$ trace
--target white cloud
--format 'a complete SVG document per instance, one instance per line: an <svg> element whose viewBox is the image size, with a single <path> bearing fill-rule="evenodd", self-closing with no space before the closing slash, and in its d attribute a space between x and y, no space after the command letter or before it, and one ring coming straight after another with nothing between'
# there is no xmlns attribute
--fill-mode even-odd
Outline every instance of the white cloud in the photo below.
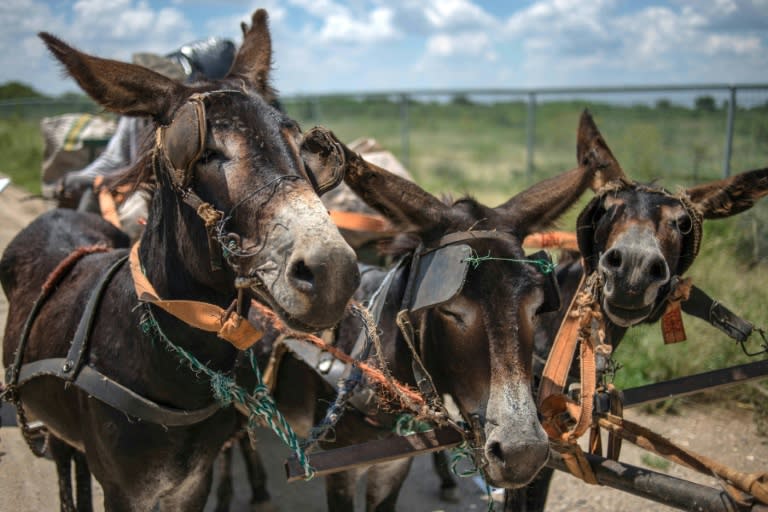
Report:
<svg viewBox="0 0 768 512"><path fill-rule="evenodd" d="M434 0L423 7L425 16L433 28L441 30L465 26L490 26L495 23L495 19L480 7L469 1L465 0Z"/></svg>
<svg viewBox="0 0 768 512"><path fill-rule="evenodd" d="M751 54L755 54L763 50L760 39L756 37L749 37L730 35L712 35L707 37L703 48L703 52L710 55L725 53L742 54L746 55Z"/></svg>
<svg viewBox="0 0 768 512"><path fill-rule="evenodd" d="M493 50L491 41L487 33L479 32L472 33L446 34L438 34L429 38L426 47L426 52L427 56L443 57L451 57L459 55L470 56L480 56L490 60L494 60L496 56Z"/></svg>
<svg viewBox="0 0 768 512"><path fill-rule="evenodd" d="M324 25L318 34L321 42L369 43L390 40L398 36L398 32L393 25L393 12L390 8L381 7L375 9L362 19L352 17L349 13L330 14L325 20Z"/></svg>

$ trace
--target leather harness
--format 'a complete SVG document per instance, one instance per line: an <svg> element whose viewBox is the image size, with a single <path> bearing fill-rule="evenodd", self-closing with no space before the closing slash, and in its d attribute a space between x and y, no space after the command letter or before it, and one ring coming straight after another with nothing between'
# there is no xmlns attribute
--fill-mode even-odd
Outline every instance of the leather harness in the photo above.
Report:
<svg viewBox="0 0 768 512"><path fill-rule="evenodd" d="M91 292L83 314L79 322L68 353L65 358L51 358L24 364L19 366L29 333L29 329L25 330L19 345L16 359L13 366L7 368L7 375L11 376L8 383L9 389L15 389L34 379L46 376L54 377L64 380L67 385L73 385L93 397L135 418L169 427L184 426L194 424L207 419L221 408L215 402L205 408L194 410L183 410L160 405L134 392L86 363L88 350L88 343L95 320L95 316L102 297L113 277L122 267L128 259L128 255L122 254L107 270L101 277ZM37 311L33 309L26 324L30 325Z"/></svg>
<svg viewBox="0 0 768 512"><path fill-rule="evenodd" d="M504 232L479 230L453 233L442 237L434 248L426 249L420 246L411 254L401 259L386 275L379 287L369 300L368 307L376 323L380 321L390 290L400 276L407 271L407 281L398 311L397 322L402 334L409 346L412 356L411 371L419 390L431 405L440 405L440 399L429 374L421 360L419 348L410 319L410 313L434 307L455 297L462 289L466 275L470 250L463 242L479 239L493 239L520 243L517 238ZM294 338L284 338L283 342L293 355L315 371L330 386L335 390L341 381L350 378L355 368L337 359L315 346ZM376 392L371 386L357 385L347 401L372 424L391 430L396 424L398 415L384 409ZM364 328L358 336L349 355L357 359L364 359L368 357L370 345ZM548 280L552 286L545 286L545 295L558 288L551 273ZM559 309L559 294L546 300L553 309ZM446 291L439 288L452 278L455 283ZM447 258L441 258L436 254L445 250ZM473 428L477 427L477 421L470 421ZM450 267L450 261L462 264Z"/></svg>

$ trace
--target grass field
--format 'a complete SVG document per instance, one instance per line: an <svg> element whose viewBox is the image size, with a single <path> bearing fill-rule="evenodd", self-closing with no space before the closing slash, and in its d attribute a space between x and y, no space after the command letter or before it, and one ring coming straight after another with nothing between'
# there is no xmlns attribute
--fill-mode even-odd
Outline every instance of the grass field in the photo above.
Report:
<svg viewBox="0 0 768 512"><path fill-rule="evenodd" d="M568 102L544 103L537 106L535 145L535 171L530 177L526 172L526 105L520 102L492 103L445 102L439 103L410 103L408 109L410 146L407 164L416 181L432 193L447 193L457 196L468 192L489 204L499 204L531 183L575 166L576 129L580 112L588 105L614 154L630 176L640 181L658 180L670 189L721 177L725 139L725 110L693 110L672 105L661 108L619 106L599 103ZM689 273L695 283L709 294L759 326L768 326L768 201L764 201L754 209L737 217L706 223L702 252ZM749 360L733 341L703 322L692 318L685 323L689 341L665 347L657 327L632 328L616 355L624 368L617 374L617 384L624 387L721 367ZM361 136L373 137L401 158L401 106L385 99L365 101L335 99L314 104L286 101L287 110L305 129L321 124L333 129L342 140L349 141ZM42 142L36 120L0 119L0 145L5 153L0 170L32 193L38 192ZM768 166L768 107L737 111L732 162L733 173ZM573 228L578 206L561 223L561 229ZM744 394L750 399L757 394Z"/></svg>

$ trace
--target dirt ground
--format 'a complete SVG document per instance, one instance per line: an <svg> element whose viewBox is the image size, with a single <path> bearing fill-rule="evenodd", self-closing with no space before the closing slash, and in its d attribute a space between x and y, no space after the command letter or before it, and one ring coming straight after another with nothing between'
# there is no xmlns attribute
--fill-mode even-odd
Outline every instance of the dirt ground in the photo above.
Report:
<svg viewBox="0 0 768 512"><path fill-rule="evenodd" d="M635 410L627 411L628 418L680 443L684 447L697 451L742 471L757 472L768 470L768 439L758 436L751 411L734 406L727 408L721 405L708 407L691 404L676 415L648 415ZM0 512L33 512L58 510L57 486L54 467L51 461L34 457L22 440L9 406L5 404L0 412L3 422L0 431ZM546 511L664 511L671 508L605 487L589 486L565 473L556 473ZM439 482L432 469L429 455L417 458L400 496L399 511L441 511L450 512L486 510L485 491L471 478L460 479L461 501L456 504L443 503L438 498ZM277 511L325 511L322 480L287 484L283 476L282 463L288 452L271 432L263 431L260 437L260 445L269 475L269 489ZM48 207L40 200L26 200L23 192L11 186L0 193L0 250L4 249L14 234ZM627 463L642 466L650 465L651 469L717 487L715 479L700 476L674 465L665 466L657 457L649 457L641 450L625 443L620 460ZM248 511L248 492L241 460L235 457L235 498L232 511ZM0 319L4 325L8 307L4 296L0 293ZM100 487L94 486L95 510L102 511ZM213 511L214 505L212 497L204 510Z"/></svg>

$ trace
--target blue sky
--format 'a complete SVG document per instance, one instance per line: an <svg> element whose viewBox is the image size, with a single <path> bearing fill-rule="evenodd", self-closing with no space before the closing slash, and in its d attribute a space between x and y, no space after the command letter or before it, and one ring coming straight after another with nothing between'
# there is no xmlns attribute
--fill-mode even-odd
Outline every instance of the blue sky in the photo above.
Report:
<svg viewBox="0 0 768 512"><path fill-rule="evenodd" d="M216 34L240 42L239 24L260 6L270 13L274 55L273 83L283 94L424 88L525 87L649 84L768 82L768 0L651 0L647 1L579 0L474 1L470 0L241 0L179 0L168 2L144 0L4 0L0 4L0 82L19 79L51 95L78 89L72 80L64 77L35 34L44 29L91 54L124 60L139 51L167 53L184 43Z"/></svg>

